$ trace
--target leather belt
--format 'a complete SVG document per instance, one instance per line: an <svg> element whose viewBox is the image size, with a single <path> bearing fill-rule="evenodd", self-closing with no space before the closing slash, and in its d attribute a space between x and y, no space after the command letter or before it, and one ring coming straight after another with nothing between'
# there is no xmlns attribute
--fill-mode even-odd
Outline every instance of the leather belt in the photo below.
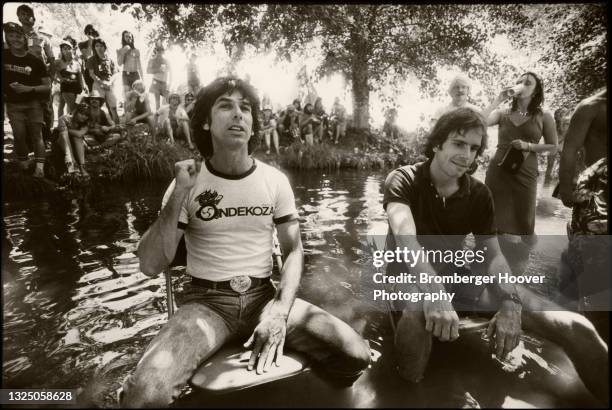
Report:
<svg viewBox="0 0 612 410"><path fill-rule="evenodd" d="M206 288L215 289L231 290L241 294L249 290L271 282L269 277L263 278L257 278L241 275L242 276L237 276L227 281L212 281L195 277L192 277L192 285Z"/></svg>

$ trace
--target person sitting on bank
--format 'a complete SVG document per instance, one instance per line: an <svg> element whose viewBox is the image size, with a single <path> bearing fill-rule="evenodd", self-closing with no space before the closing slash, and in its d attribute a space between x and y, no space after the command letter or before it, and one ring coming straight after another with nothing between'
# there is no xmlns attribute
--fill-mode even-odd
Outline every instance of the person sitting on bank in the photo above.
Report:
<svg viewBox="0 0 612 410"><path fill-rule="evenodd" d="M126 112L124 121L126 125L134 125L138 123L148 124L152 134L155 130L155 125L154 114L151 109L149 101L147 97L146 89L142 80L136 80L132 85L132 91L127 94Z"/></svg>
<svg viewBox="0 0 612 410"><path fill-rule="evenodd" d="M48 100L51 87L51 80L44 64L41 60L28 52L26 36L22 27L13 22L8 22L3 25L3 29L8 49L4 49L2 58L3 64L2 81L3 99L6 106L6 113L13 132L15 151L21 170L27 172L29 165L28 157L29 151L28 140L33 143L36 164L33 176L37 178L43 178L46 152L42 131L44 121L43 102Z"/></svg>
<svg viewBox="0 0 612 410"><path fill-rule="evenodd" d="M301 111L297 110L295 104L292 104L287 106L286 110L281 114L281 118L278 125L279 129L279 134L290 140L292 144L296 140L303 142L300 136L300 131L299 122L301 114ZM297 100L297 101L299 105L299 100Z"/></svg>
<svg viewBox="0 0 612 410"><path fill-rule="evenodd" d="M84 138L88 131L88 127L90 111L90 106L86 103L82 102L76 106L73 114L68 114L61 116L58 120L58 127L54 130L55 140L64 155L64 161L66 168L68 174L80 173L83 177L89 178L89 175L85 168L85 163Z"/></svg>
<svg viewBox="0 0 612 410"><path fill-rule="evenodd" d="M467 173L474 168L476 157L484 151L487 138L485 118L470 108L459 108L441 116L428 137L425 149L426 162L405 166L391 172L385 180L383 204L388 216L389 227L386 249L440 249L440 237L445 242L444 249L462 250L465 236L472 233L476 240L475 252L484 251L485 264L472 264L473 272L444 264L417 260L413 272L426 272L432 277L451 274L458 271L463 275L482 274L477 267L495 276L499 272L511 272L498 244L492 195L486 185ZM447 300L414 302L395 307L401 314L396 330L395 338L400 374L406 380L416 382L422 380L432 347L432 336L444 341L455 341L459 336L459 320L456 310L487 312L496 312L490 320L487 332L498 358L502 359L518 345L522 326L560 345L568 355L586 386L599 399L608 401L608 348L590 321L580 314L563 310L556 304L524 287L501 282L496 278L492 284L457 286L424 282L413 285L400 285L403 291L432 293L445 292L457 292L452 304ZM403 263L389 263L387 275L396 275L407 270Z"/></svg>
<svg viewBox="0 0 612 410"><path fill-rule="evenodd" d="M238 338L251 353L247 368L261 374L280 362L286 347L308 354L335 381L351 385L371 362L368 344L346 323L322 309L296 297L302 273L303 255L297 210L293 193L287 177L277 169L255 159L251 155L257 144L259 99L253 87L238 78L226 77L215 80L200 91L192 124L197 146L205 160L201 167L192 159L176 163L174 180L166 191L159 217L143 236L138 248L141 269L146 275L157 276L173 259L181 237L185 236L187 247L187 274L193 277L187 286L184 303L153 339L133 373L124 383L120 403L122 407L167 407L177 396L199 366L228 341ZM277 289L270 280L272 265L273 232L275 225L285 257ZM246 215L229 214L225 211L244 207L270 210Z"/></svg>
<svg viewBox="0 0 612 410"><path fill-rule="evenodd" d="M196 100L194 94L190 92L189 92L185 94L184 99L183 107L189 118L191 120Z"/></svg>
<svg viewBox="0 0 612 410"><path fill-rule="evenodd" d="M314 139L315 135L319 135L322 124L321 120L315 115L313 105L309 103L307 103L304 108L304 111L300 118L299 123L300 131L307 145L314 145Z"/></svg>
<svg viewBox="0 0 612 410"><path fill-rule="evenodd" d="M124 93L124 97L133 89L133 85L135 81L143 79L140 52L134 45L134 37L132 33L126 30L122 32L122 38L121 40L122 48L117 50L117 62L119 66L123 66L122 76Z"/></svg>
<svg viewBox="0 0 612 410"><path fill-rule="evenodd" d="M92 87L92 93L95 92L105 101L114 122L118 123L119 119L117 111L117 100L113 88L114 75L118 72L114 62L107 56L107 45L102 39L98 38L93 40L94 55L87 60L87 66L90 75L94 81Z"/></svg>
<svg viewBox="0 0 612 410"><path fill-rule="evenodd" d="M104 148L111 146L123 139L121 127L116 125L107 112L102 109L104 99L95 90L88 96L83 99L90 107L88 130L85 140L87 147L91 148L99 146Z"/></svg>
<svg viewBox="0 0 612 410"><path fill-rule="evenodd" d="M192 142L188 116L181 104L180 94L174 93L169 95L168 100L169 104L161 107L156 114L156 123L160 135L168 139L169 144L174 144L176 140L181 140L185 142L190 150L195 148Z"/></svg>
<svg viewBox="0 0 612 410"><path fill-rule="evenodd" d="M271 142L273 146L276 154L279 155L279 138L277 130L277 124L275 116L270 106L265 106L262 111L262 134L263 134L266 147L266 155L270 155Z"/></svg>

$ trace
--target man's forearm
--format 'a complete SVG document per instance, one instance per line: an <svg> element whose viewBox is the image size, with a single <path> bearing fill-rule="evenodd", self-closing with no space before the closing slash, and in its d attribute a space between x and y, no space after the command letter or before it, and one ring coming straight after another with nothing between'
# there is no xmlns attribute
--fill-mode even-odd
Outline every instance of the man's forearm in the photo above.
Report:
<svg viewBox="0 0 612 410"><path fill-rule="evenodd" d="M139 244L138 251L141 271L150 276L156 275L168 266L174 258L180 238L178 231L178 222L182 204L189 190L175 188L170 197L166 205L162 210L158 218L143 236Z"/></svg>
<svg viewBox="0 0 612 410"><path fill-rule="evenodd" d="M395 235L396 244L399 249L406 249L410 252L419 252L423 250L423 248L414 235ZM427 273L430 277L434 276L438 276L435 270L431 264L425 260L419 260L422 258L416 258L414 266L410 268L413 274L420 275L420 273ZM444 285L439 283L434 283L431 280L426 283L421 283L421 281L417 281L417 285L420 291L424 293L436 293L440 291L445 291ZM410 286L406 284L399 285L400 288Z"/></svg>
<svg viewBox="0 0 612 410"><path fill-rule="evenodd" d="M504 295L518 295L518 291L516 285L508 283L503 283L498 281L499 273L506 273L512 274L510 268L507 263L503 255L497 255L491 260L490 265L489 273L493 275L494 277L493 285L496 292L499 296Z"/></svg>
<svg viewBox="0 0 612 410"><path fill-rule="evenodd" d="M301 249L297 249L290 252L286 259L281 272L281 277L272 308L277 312L287 317L294 302L300 282L302 273L303 257L303 252Z"/></svg>

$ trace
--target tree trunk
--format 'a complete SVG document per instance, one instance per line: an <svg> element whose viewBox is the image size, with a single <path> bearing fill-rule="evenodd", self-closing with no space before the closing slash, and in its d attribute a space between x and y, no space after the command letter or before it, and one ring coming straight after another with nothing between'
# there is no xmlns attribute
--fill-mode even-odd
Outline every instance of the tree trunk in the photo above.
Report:
<svg viewBox="0 0 612 410"><path fill-rule="evenodd" d="M352 77L353 99L353 126L358 129L369 130L369 91L370 93L368 82L369 72L366 57L358 56L356 55L352 63Z"/></svg>

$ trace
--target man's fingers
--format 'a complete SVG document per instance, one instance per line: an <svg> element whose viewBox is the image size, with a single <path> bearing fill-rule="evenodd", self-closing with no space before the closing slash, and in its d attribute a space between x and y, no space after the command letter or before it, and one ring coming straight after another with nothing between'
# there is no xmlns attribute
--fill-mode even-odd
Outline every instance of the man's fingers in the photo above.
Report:
<svg viewBox="0 0 612 410"><path fill-rule="evenodd" d="M244 343L243 347L248 349L249 348L250 348L254 340L254 332L247 341L247 342Z"/></svg>
<svg viewBox="0 0 612 410"><path fill-rule="evenodd" d="M489 322L486 335L488 339L491 339L494 333L495 327L495 318L494 318L489 321Z"/></svg>
<svg viewBox="0 0 612 410"><path fill-rule="evenodd" d="M284 340L281 340L277 347L275 362L276 366L280 366L282 361L284 346Z"/></svg>
<svg viewBox="0 0 612 410"><path fill-rule="evenodd" d="M273 344L274 345L271 345L265 360L264 366L263 368L264 372L267 372L270 368L273 362L276 355L277 349L277 345Z"/></svg>
<svg viewBox="0 0 612 410"><path fill-rule="evenodd" d="M439 338L441 334L441 325L437 319L434 323L433 330L433 334L434 336Z"/></svg>
<svg viewBox="0 0 612 410"><path fill-rule="evenodd" d="M440 340L443 341L448 341L450 340L450 336L452 323L443 323L441 326L441 335Z"/></svg>
<svg viewBox="0 0 612 410"><path fill-rule="evenodd" d="M496 333L495 341L496 345L496 354L499 359L503 359L504 358L503 353L504 353L505 341L505 335L501 335L498 333Z"/></svg>
<svg viewBox="0 0 612 410"><path fill-rule="evenodd" d="M270 353L270 345L271 344L267 343L263 346L263 348L257 361L257 366L256 370L257 374L262 374L264 369L264 365L266 364L268 356Z"/></svg>
<svg viewBox="0 0 612 410"><path fill-rule="evenodd" d="M251 353L251 354L247 368L249 369L247 370L253 370L255 364L260 353L263 344L258 337L255 343L255 346Z"/></svg>
<svg viewBox="0 0 612 410"><path fill-rule="evenodd" d="M426 315L426 329L428 332L432 332L433 330L433 321L430 317Z"/></svg>
<svg viewBox="0 0 612 410"><path fill-rule="evenodd" d="M456 340L459 336L459 322L457 321L453 321L451 328L450 340L452 341Z"/></svg>

